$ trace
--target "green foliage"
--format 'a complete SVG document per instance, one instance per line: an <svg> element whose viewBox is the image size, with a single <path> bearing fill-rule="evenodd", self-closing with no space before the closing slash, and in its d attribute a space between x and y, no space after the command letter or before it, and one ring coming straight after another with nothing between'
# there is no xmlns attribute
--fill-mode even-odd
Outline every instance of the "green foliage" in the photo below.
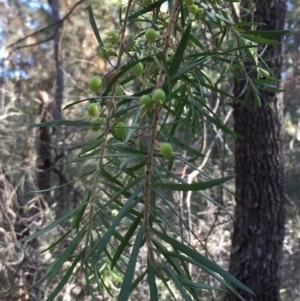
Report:
<svg viewBox="0 0 300 301"><path fill-rule="evenodd" d="M98 76L92 78L89 87L95 93L90 97L69 104L66 109L85 101L82 111L88 110L93 123L73 120L65 121L55 121L33 125L39 127L63 125L90 126L94 132L102 129L96 139L86 143L78 157L71 162L79 165L88 160L92 161L95 169L83 175L82 178L92 177L92 183L80 205L59 221L66 220L72 215L72 240L59 258L48 267L46 276L49 282L53 280L67 260L73 262L48 300L54 300L73 273L83 269L89 291L95 286L102 295L106 290L112 295L111 288L117 286L118 300L127 301L134 289L147 275L151 300L158 300L158 283L162 282L172 296L171 283L185 300L199 300L198 291L221 290L233 292L243 300L235 289L250 290L211 260L200 254L169 219L167 211L172 212L188 232L194 233L172 203L171 192L166 198L160 190L186 192L191 191L210 200L202 190L221 185L232 177L220 178L198 183L188 183L174 168L174 162L184 162L192 171L198 168L181 156L182 152L202 158L201 151L192 147L187 139L183 140L176 133L183 128L189 139L201 136L201 120L212 125L236 138L242 138L225 125L207 103L211 97L241 101L224 90L221 84L233 78L244 81L245 86L239 97L244 98L251 92L255 94L256 106L260 106L260 91L267 89L278 91L271 72L255 51L260 44L273 44L277 42L267 38L285 33L242 30L250 24L235 24L228 9L220 5L218 1L211 1L212 5L191 1L169 1L167 14L160 11L161 6L165 1L161 0L138 4L131 1L120 9L120 28L109 31L108 40L117 44L104 44L96 19L90 6L88 16L98 44L100 58L109 62L111 69L103 78L110 78L107 83ZM214 287L195 281L189 271L189 265L208 274L219 282L219 287ZM146 268L137 271L136 265L141 249L146 250ZM133 38L127 33L131 22L140 22L141 32ZM204 45L200 41L202 23L211 36L209 43ZM219 66L213 77L206 74L215 64ZM247 61L255 62L254 71L245 66ZM55 222L29 239L43 233L59 222ZM219 208L226 211L219 203L211 200ZM108 283L107 276L112 276L115 280ZM254 72L259 77L253 78L249 75Z"/></svg>

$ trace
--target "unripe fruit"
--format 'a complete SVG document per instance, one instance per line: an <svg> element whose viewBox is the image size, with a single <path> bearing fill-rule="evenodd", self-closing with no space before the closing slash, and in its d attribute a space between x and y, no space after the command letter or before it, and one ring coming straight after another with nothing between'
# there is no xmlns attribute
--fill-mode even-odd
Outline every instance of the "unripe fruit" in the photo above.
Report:
<svg viewBox="0 0 300 301"><path fill-rule="evenodd" d="M145 36L148 42L153 42L157 40L158 36L158 34L156 30L152 28L150 28L145 31Z"/></svg>
<svg viewBox="0 0 300 301"><path fill-rule="evenodd" d="M160 154L165 158L169 159L173 157L174 150L172 145L169 143L165 142L160 145Z"/></svg>
<svg viewBox="0 0 300 301"><path fill-rule="evenodd" d="M132 71L131 69L133 75L136 77L140 76L143 72L143 66L141 62L138 63L132 67Z"/></svg>
<svg viewBox="0 0 300 301"><path fill-rule="evenodd" d="M190 13L195 15L198 11L199 9L197 5L193 4L194 5L188 5L188 9Z"/></svg>
<svg viewBox="0 0 300 301"><path fill-rule="evenodd" d="M100 118L98 117L94 117L96 118L92 118L91 121L92 125L91 123L90 127L92 131L98 131L100 129L101 125L99 124L93 124L94 123L100 123Z"/></svg>
<svg viewBox="0 0 300 301"><path fill-rule="evenodd" d="M143 0L143 5L148 6L152 4L152 0Z"/></svg>
<svg viewBox="0 0 300 301"><path fill-rule="evenodd" d="M166 98L165 92L161 89L156 89L158 90L155 90L152 96L152 101L153 99L154 103L160 105L164 103Z"/></svg>
<svg viewBox="0 0 300 301"><path fill-rule="evenodd" d="M190 38L187 43L187 46L193 46L193 42Z"/></svg>
<svg viewBox="0 0 300 301"><path fill-rule="evenodd" d="M162 20L162 25L164 28L168 27L170 19L170 18L169 14L165 13L162 14L163 22Z"/></svg>
<svg viewBox="0 0 300 301"><path fill-rule="evenodd" d="M144 95L142 96L141 96L139 100L141 108L144 109L148 110L152 110L154 107L154 103L152 99L149 95Z"/></svg>
<svg viewBox="0 0 300 301"><path fill-rule="evenodd" d="M157 139L159 137L161 129L161 127L158 123L157 128Z"/></svg>
<svg viewBox="0 0 300 301"><path fill-rule="evenodd" d="M195 2L195 0L184 0L185 4L188 5L193 5Z"/></svg>
<svg viewBox="0 0 300 301"><path fill-rule="evenodd" d="M102 78L98 76L94 76L93 79L92 77L89 83L89 87L91 91L96 92L102 87Z"/></svg>
<svg viewBox="0 0 300 301"><path fill-rule="evenodd" d="M113 43L115 43L119 41L120 36L118 31L114 30L113 30L108 33L108 37L107 38Z"/></svg>
<svg viewBox="0 0 300 301"><path fill-rule="evenodd" d="M173 50L170 50L168 54L168 61L171 63L173 61L175 53Z"/></svg>
<svg viewBox="0 0 300 301"><path fill-rule="evenodd" d="M124 94L122 89L120 85L117 85L115 91L115 96L123 96ZM115 98L115 101L120 101L120 98Z"/></svg>
<svg viewBox="0 0 300 301"><path fill-rule="evenodd" d="M93 103L89 105L87 110L89 115L89 116L94 117L98 116L99 112L99 109L97 104L95 103Z"/></svg>
<svg viewBox="0 0 300 301"><path fill-rule="evenodd" d="M125 138L125 137L127 133L127 128L126 124L125 124L122 122L118 122L115 126L114 133L117 138L121 139Z"/></svg>
<svg viewBox="0 0 300 301"><path fill-rule="evenodd" d="M111 43L107 43L105 44L104 45L104 46L100 48L99 52L99 56L104 59L106 58L105 54L105 50L106 52L107 57L110 57L114 55L115 53L115 51Z"/></svg>

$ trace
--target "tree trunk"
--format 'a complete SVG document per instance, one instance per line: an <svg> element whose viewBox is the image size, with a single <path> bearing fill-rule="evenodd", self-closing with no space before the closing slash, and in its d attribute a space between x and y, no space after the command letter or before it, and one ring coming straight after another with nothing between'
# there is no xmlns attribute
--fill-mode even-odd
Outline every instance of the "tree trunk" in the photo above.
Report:
<svg viewBox="0 0 300 301"><path fill-rule="evenodd" d="M283 164L281 123L282 99L273 93L261 92L261 107L254 109L254 98L252 93L248 96L246 105L235 104L234 109L235 131L242 135L245 139L236 139L235 151L236 193L236 201L234 230L232 238L232 245L229 272L255 292L255 296L240 292L247 301L279 301L280 275L280 266L284 235L285 208L284 199ZM264 23L267 25L257 28L263 30L276 30L283 29L286 9L286 0L263 1L255 0L256 9L247 21ZM282 61L280 45L266 48L264 59L276 77L280 79ZM236 97L241 92L245 83L240 81L235 86ZM235 301L240 300L236 296L228 295L224 298L228 301ZM243 0L241 5L246 8L249 1Z"/></svg>
<svg viewBox="0 0 300 301"><path fill-rule="evenodd" d="M55 100L53 110L53 119L56 120L61 120L62 118L62 106L63 102L64 82L64 75L62 69L61 70L62 65L61 42L61 37L62 34L60 29L59 28L54 38L54 55L56 67L56 75L55 96ZM60 19L59 8L59 0L49 0L49 5L51 6L53 19L53 23L57 23Z"/></svg>
<svg viewBox="0 0 300 301"><path fill-rule="evenodd" d="M39 160L37 178L37 183L40 190L45 190L51 187L51 173L48 169L52 166L51 139L52 131L50 127L40 127L40 143L38 151ZM39 97L41 101L40 110L41 122L47 122L51 120L51 103L48 92L43 91L39 91ZM46 199L48 205L51 205L50 191L46 191L42 194Z"/></svg>

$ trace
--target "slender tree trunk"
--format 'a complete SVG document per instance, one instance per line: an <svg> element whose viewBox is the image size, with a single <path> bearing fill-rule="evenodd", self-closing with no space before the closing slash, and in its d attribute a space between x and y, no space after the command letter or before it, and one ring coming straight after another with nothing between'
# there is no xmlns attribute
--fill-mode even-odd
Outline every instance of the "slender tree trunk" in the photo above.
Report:
<svg viewBox="0 0 300 301"><path fill-rule="evenodd" d="M285 208L284 199L282 139L281 127L282 99L273 93L261 92L262 106L254 110L254 98L252 93L247 98L246 106L236 103L234 109L235 130L245 138L236 140L235 153L236 193L236 201L234 230L232 238L232 245L229 272L255 292L256 296L252 296L243 292L239 292L248 301L279 301L280 275L280 267L284 235ZM255 0L256 8L247 20L267 24L257 29L270 30L276 30L283 29L286 9L286 0L263 1ZM282 61L281 54L281 46L270 46L265 52L264 58L275 76L280 79ZM244 82L237 81L235 91L237 97L243 89ZM235 301L240 300L236 296L228 295L225 299L229 301ZM242 6L249 7L249 1L243 0Z"/></svg>
<svg viewBox="0 0 300 301"><path fill-rule="evenodd" d="M61 70L62 65L61 42L61 37L62 33L60 28L56 34L54 38L54 55L56 67L56 75L55 96L55 100L53 110L53 119L56 120L61 120L62 118L62 106L63 102L64 82L64 75L62 69ZM52 10L53 22L53 23L58 22L60 19L59 6L59 0L48 0Z"/></svg>
<svg viewBox="0 0 300 301"><path fill-rule="evenodd" d="M40 143L38 151L39 160L37 178L37 183L40 190L45 190L50 188L51 186L52 173L48 170L52 165L51 140L52 131L50 127L40 127ZM40 110L41 122L47 122L51 120L51 103L48 92L43 91L39 91L39 97L41 101ZM51 205L50 191L47 191L42 194L46 199L48 205Z"/></svg>

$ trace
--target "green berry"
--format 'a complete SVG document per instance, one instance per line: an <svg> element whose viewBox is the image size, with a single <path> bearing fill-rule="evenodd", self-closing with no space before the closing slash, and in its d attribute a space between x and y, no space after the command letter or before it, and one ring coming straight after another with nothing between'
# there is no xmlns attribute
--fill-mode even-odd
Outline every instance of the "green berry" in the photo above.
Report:
<svg viewBox="0 0 300 301"><path fill-rule="evenodd" d="M165 158L169 159L173 157L174 150L172 145L169 143L165 142L160 145L160 154Z"/></svg>
<svg viewBox="0 0 300 301"><path fill-rule="evenodd" d="M193 42L190 38L187 43L187 46L193 46Z"/></svg>
<svg viewBox="0 0 300 301"><path fill-rule="evenodd" d="M162 15L163 21L162 20L162 25L165 29L169 24L170 18L169 14L165 13L163 13Z"/></svg>
<svg viewBox="0 0 300 301"><path fill-rule="evenodd" d="M195 2L195 0L184 0L185 4L188 5L193 5Z"/></svg>
<svg viewBox="0 0 300 301"><path fill-rule="evenodd" d="M93 103L89 105L87 111L88 109L88 112L89 116L94 117L98 116L99 112L99 109L97 104L95 103Z"/></svg>
<svg viewBox="0 0 300 301"><path fill-rule="evenodd" d="M149 95L144 95L142 96L141 96L139 100L141 108L144 109L148 110L152 110L154 107L154 103L152 99Z"/></svg>
<svg viewBox="0 0 300 301"><path fill-rule="evenodd" d="M143 5L148 6L152 4L152 0L143 0Z"/></svg>
<svg viewBox="0 0 300 301"><path fill-rule="evenodd" d="M107 57L110 57L114 55L115 53L115 51L111 43L107 43L105 44L104 45L104 46L100 48L99 52L99 56L104 59L105 59L107 55ZM105 56L105 52L106 52L106 56Z"/></svg>
<svg viewBox="0 0 300 301"><path fill-rule="evenodd" d="M92 131L98 131L100 129L101 125L99 124L92 124L95 123L100 123L100 121L101 121L99 117L96 117L91 119L91 123L90 127Z"/></svg>
<svg viewBox="0 0 300 301"><path fill-rule="evenodd" d="M161 127L158 123L157 128L157 137L158 137L161 131Z"/></svg>
<svg viewBox="0 0 300 301"><path fill-rule="evenodd" d="M118 122L115 126L114 133L116 137L120 139L124 139L127 133L127 128L126 124L122 122Z"/></svg>
<svg viewBox="0 0 300 301"><path fill-rule="evenodd" d="M164 103L166 98L165 92L161 89L156 89L158 90L155 90L152 96L152 101L153 99L154 103L160 105Z"/></svg>
<svg viewBox="0 0 300 301"><path fill-rule="evenodd" d="M143 73L144 69L143 71L143 66L141 62L138 63L132 67L132 71L131 69L133 75L136 77L140 76Z"/></svg>
<svg viewBox="0 0 300 301"><path fill-rule="evenodd" d="M193 4L194 5L188 5L188 9L190 13L195 15L198 11L199 9L197 5Z"/></svg>
<svg viewBox="0 0 300 301"><path fill-rule="evenodd" d="M173 50L170 50L168 54L168 61L171 63L173 61L175 53Z"/></svg>
<svg viewBox="0 0 300 301"><path fill-rule="evenodd" d="M89 87L91 91L96 92L102 87L102 78L98 76L94 76L93 79L92 77L89 83Z"/></svg>
<svg viewBox="0 0 300 301"><path fill-rule="evenodd" d="M148 42L153 42L157 40L158 36L158 34L156 30L152 28L150 28L145 31L145 36Z"/></svg>
<svg viewBox="0 0 300 301"><path fill-rule="evenodd" d="M124 94L121 86L119 85L117 85L115 91L115 96L123 96ZM119 101L121 99L119 98L115 98L115 101Z"/></svg>
<svg viewBox="0 0 300 301"><path fill-rule="evenodd" d="M115 43L119 41L120 36L118 31L117 30L113 30L109 32L107 37L109 41L112 41L110 42Z"/></svg>

